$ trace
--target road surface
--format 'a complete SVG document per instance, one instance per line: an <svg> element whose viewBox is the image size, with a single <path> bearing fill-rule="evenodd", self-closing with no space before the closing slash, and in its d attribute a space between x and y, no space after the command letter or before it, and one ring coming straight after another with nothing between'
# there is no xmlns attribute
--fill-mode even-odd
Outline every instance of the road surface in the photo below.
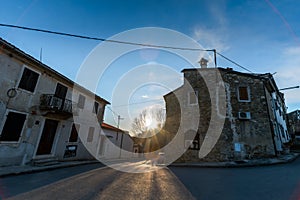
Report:
<svg viewBox="0 0 300 200"><path fill-rule="evenodd" d="M118 171L107 167L95 169L81 174L76 175L28 192L9 198L9 199L20 200L41 200L52 199L50 200L59 199L74 200L78 199L95 200L100 199L109 200L114 199L131 200L135 199L142 200L161 199L170 200L194 199L191 194L177 178L168 168L159 168L154 166L155 170L147 173L127 173ZM146 168L152 167L151 165L139 164L135 166L131 165L132 169L136 168L136 171Z"/></svg>
<svg viewBox="0 0 300 200"><path fill-rule="evenodd" d="M272 200L300 200L300 157L296 161L286 164L274 165L257 167L235 168L195 168L173 167L169 167L172 171L182 182L192 194L195 198L203 200Z"/></svg>

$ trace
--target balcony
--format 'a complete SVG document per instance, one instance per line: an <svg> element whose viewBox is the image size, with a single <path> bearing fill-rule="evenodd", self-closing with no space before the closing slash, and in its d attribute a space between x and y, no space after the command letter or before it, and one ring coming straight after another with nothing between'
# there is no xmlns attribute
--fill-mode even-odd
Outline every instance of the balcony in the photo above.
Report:
<svg viewBox="0 0 300 200"><path fill-rule="evenodd" d="M72 116L76 111L77 107L76 103L75 103L70 100L57 97L52 94L42 94L40 97L40 104L39 106L41 111L47 111L46 115L52 114L59 115L63 116L68 117Z"/></svg>

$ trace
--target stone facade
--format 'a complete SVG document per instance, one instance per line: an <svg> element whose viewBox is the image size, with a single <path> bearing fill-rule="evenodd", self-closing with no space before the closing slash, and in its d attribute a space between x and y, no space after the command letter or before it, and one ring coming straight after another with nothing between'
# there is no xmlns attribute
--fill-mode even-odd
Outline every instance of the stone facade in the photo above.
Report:
<svg viewBox="0 0 300 200"><path fill-rule="evenodd" d="M298 110L296 110L287 114L288 122L289 122L288 124L289 132L294 140L294 145L299 146L300 144L300 111Z"/></svg>
<svg viewBox="0 0 300 200"><path fill-rule="evenodd" d="M215 68L202 68L200 69L184 69L184 82L183 86L164 96L166 104L166 111L167 117L164 129L170 136L170 139L179 133L178 147L185 153L176 161L181 162L214 161L225 161L256 158L269 157L275 156L282 151L282 145L290 139L286 129L286 125L284 117L280 117L277 113L281 112L283 116L286 111L283 96L279 91L271 74L251 74L236 72L231 69Z"/></svg>

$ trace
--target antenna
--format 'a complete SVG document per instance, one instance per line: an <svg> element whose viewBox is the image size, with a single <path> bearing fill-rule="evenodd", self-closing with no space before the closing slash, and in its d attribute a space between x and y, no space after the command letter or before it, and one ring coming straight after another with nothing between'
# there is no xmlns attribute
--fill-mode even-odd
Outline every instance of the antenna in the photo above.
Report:
<svg viewBox="0 0 300 200"><path fill-rule="evenodd" d="M42 47L40 50L40 62L42 62Z"/></svg>

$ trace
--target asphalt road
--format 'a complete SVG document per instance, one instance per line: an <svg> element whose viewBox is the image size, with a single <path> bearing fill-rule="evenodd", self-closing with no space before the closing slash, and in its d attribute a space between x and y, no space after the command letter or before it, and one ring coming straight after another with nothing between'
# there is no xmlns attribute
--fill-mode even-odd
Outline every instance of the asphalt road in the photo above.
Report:
<svg viewBox="0 0 300 200"><path fill-rule="evenodd" d="M65 199L69 200L84 199L92 200L101 199L106 199L111 200L111 199L134 200L136 199L141 200L149 200L163 199L167 200L172 199L176 200L189 199L194 199L190 193L171 171L167 168L159 168L144 164L130 165L130 167L134 172L143 169L153 168L156 170L145 173L125 173L107 167L105 168L99 168L64 179L34 190L17 195L8 199L23 200L27 200ZM50 173L55 174L56 169ZM28 184L25 179L23 184ZM37 176L35 179L39 179Z"/></svg>
<svg viewBox="0 0 300 200"><path fill-rule="evenodd" d="M116 199L190 199L213 200L217 199L244 200L278 200L300 200L300 157L296 161L286 164L258 167L236 168L201 168L171 167L150 172L137 174L131 173L125 173L109 168L98 168L102 165L96 164L60 169L37 173L0 178L0 195L3 199L9 197L12 199ZM141 165L135 166L127 165L126 167L136 171L140 169L152 167L148 165Z"/></svg>
<svg viewBox="0 0 300 200"><path fill-rule="evenodd" d="M0 178L0 200L6 198L20 194L55 182L65 178L69 177L94 169L99 168L105 166L100 163L95 163L97 164L82 165L71 167L63 168L35 173L4 177Z"/></svg>
<svg viewBox="0 0 300 200"><path fill-rule="evenodd" d="M177 176L192 194L195 198L203 200L271 200L300 200L300 157L296 161L286 164L266 166L241 168L194 168L170 167L171 171Z"/></svg>

